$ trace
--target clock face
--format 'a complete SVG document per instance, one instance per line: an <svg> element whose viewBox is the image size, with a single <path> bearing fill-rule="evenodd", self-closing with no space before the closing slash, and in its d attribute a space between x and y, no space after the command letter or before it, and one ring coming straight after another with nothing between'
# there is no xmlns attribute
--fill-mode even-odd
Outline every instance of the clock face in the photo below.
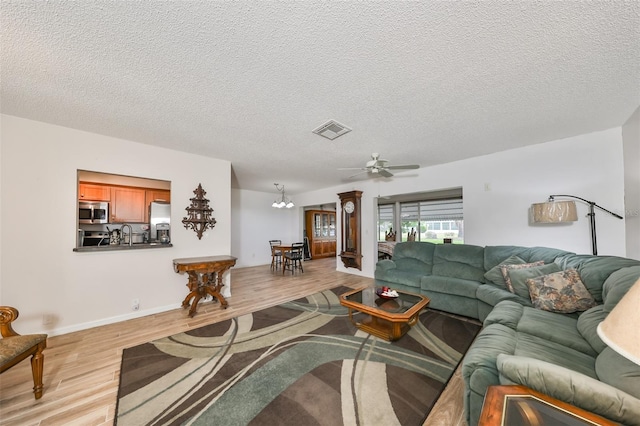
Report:
<svg viewBox="0 0 640 426"><path fill-rule="evenodd" d="M344 206L344 209L346 213L350 214L354 212L355 206L353 202L351 201L347 201Z"/></svg>

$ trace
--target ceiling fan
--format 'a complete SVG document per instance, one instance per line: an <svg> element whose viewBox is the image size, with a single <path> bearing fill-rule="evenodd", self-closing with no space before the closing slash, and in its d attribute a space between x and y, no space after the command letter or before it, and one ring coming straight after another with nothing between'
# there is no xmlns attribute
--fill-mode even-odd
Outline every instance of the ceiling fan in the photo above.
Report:
<svg viewBox="0 0 640 426"><path fill-rule="evenodd" d="M341 168L337 170L361 170L360 172L348 177L351 178L363 173L369 173L373 177L377 176L390 177L394 175L388 170L416 169L420 167L419 165L388 165L388 160L379 158L379 153L372 153L371 157L372 159L366 163L365 167L359 168Z"/></svg>

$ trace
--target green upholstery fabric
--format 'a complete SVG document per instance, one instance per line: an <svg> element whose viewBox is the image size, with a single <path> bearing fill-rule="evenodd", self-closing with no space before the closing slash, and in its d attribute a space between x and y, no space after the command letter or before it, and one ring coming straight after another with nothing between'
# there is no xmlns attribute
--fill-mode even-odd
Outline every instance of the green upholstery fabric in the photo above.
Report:
<svg viewBox="0 0 640 426"><path fill-rule="evenodd" d="M620 422L626 425L640 425L640 400L627 393L591 377L583 375L557 365L527 357L512 356L501 354L497 356L497 366L502 384L521 384L537 391L584 409L616 422Z"/></svg>
<svg viewBox="0 0 640 426"><path fill-rule="evenodd" d="M514 301L503 301L498 304L495 307L492 311L486 318L483 323L484 327L487 327L493 324L501 324L514 330L516 330L519 322L523 314L524 306Z"/></svg>
<svg viewBox="0 0 640 426"><path fill-rule="evenodd" d="M521 305L527 306L531 306L531 301L510 292L503 288L499 288L491 284L486 284L478 287L476 294L476 298L480 301L484 302L492 307L492 308L502 301L509 300L513 301Z"/></svg>
<svg viewBox="0 0 640 426"><path fill-rule="evenodd" d="M431 274L433 265L433 256L435 244L424 242L405 242L407 243L397 244L394 249L393 260L394 261L397 269L402 269L407 271L416 272L423 274Z"/></svg>
<svg viewBox="0 0 640 426"><path fill-rule="evenodd" d="M597 333L597 325L606 318L607 314L604 310L604 305L598 305L586 311L579 316L577 323L577 328L582 337L588 342L595 352L599 353L603 351L607 346L601 339Z"/></svg>
<svg viewBox="0 0 640 426"><path fill-rule="evenodd" d="M555 263L551 262L540 266L536 266L529 268L509 270L508 273L510 277L512 286L513 286L515 293L524 298L531 300L528 286L526 284L527 279L539 277L563 270Z"/></svg>
<svg viewBox="0 0 640 426"><path fill-rule="evenodd" d="M528 263L535 261L542 260L545 264L554 262L555 259L561 256L570 254L570 252L558 249L553 248L541 247L529 247L526 251L522 253L521 257Z"/></svg>
<svg viewBox="0 0 640 426"><path fill-rule="evenodd" d="M505 280L501 270L500 266L506 264L522 264L526 263L525 261L516 255L512 255L502 261L498 264L488 270L484 275L486 282L490 282L495 284L501 287L506 288ZM485 262L486 265L486 259Z"/></svg>
<svg viewBox="0 0 640 426"><path fill-rule="evenodd" d="M578 351L593 357L597 357L598 353L581 334L577 327L578 319L569 316L536 309L532 308L524 307L522 318L518 324L517 331L540 337L546 340Z"/></svg>
<svg viewBox="0 0 640 426"><path fill-rule="evenodd" d="M600 303L603 301L603 284L610 275L616 271L625 268L635 266L640 266L640 261L636 260L612 256L573 255L568 255L562 257L556 261L563 269L567 269L571 267L577 269L583 282L596 301Z"/></svg>
<svg viewBox="0 0 640 426"><path fill-rule="evenodd" d="M640 276L640 266L633 266L621 269L611 274L604 283L602 292L604 301L604 311L607 313L612 310L637 280Z"/></svg>
<svg viewBox="0 0 640 426"><path fill-rule="evenodd" d="M390 269L376 269L375 274L375 279L384 281L394 288L397 284L407 286L413 289L411 292L419 292L422 278L424 275L420 273L396 268Z"/></svg>
<svg viewBox="0 0 640 426"><path fill-rule="evenodd" d="M522 256L526 256L529 249L528 247L514 246L486 246L484 252L484 267L487 272L501 263L508 263L504 261L513 255L524 261L521 263L527 263Z"/></svg>
<svg viewBox="0 0 640 426"><path fill-rule="evenodd" d="M13 336L0 339L0 366L3 366L9 363L32 347L47 339L47 334L34 334L30 335L25 335Z"/></svg>
<svg viewBox="0 0 640 426"><path fill-rule="evenodd" d="M582 336L577 328L577 319L569 316L523 306L511 301L504 301L499 303L484 321L485 328L492 324L501 324L522 333L526 333L570 348L594 357L598 354Z"/></svg>
<svg viewBox="0 0 640 426"><path fill-rule="evenodd" d="M504 353L514 354L516 344L515 331L510 328L497 324L483 329L465 355L461 370L465 385L465 411L468 425L476 426L480 415L485 394L488 386L499 384L498 372L495 360L499 354Z"/></svg>
<svg viewBox="0 0 640 426"><path fill-rule="evenodd" d="M484 282L484 248L479 246L469 245L443 244L441 245L435 245L435 249L433 255L433 265L432 274L442 276L459 278L481 282Z"/></svg>
<svg viewBox="0 0 640 426"><path fill-rule="evenodd" d="M477 291L481 284L476 281L474 281L457 278L442 276L430 275L432 276L423 276L421 282L421 290L435 292L451 295L456 295L475 299Z"/></svg>
<svg viewBox="0 0 640 426"><path fill-rule="evenodd" d="M630 413L640 413L634 405L639 401L617 386L628 386L627 380L633 385L640 380L633 369L622 368L622 363L611 364L609 350L596 333L597 326L640 276L640 261L611 256L578 255L553 248L508 246L436 245L419 241L396 244L393 259L378 262L375 273L376 285L386 285L401 291L420 293L430 298L429 308L480 319L485 325L462 361L465 412L470 426L477 425L487 387L502 382L524 383L533 388L569 403L581 402L584 408L616 421L628 420ZM600 305L581 313L560 314L532 308L526 285L526 293L512 294L500 286L505 284L491 274L493 268L515 255L526 263L544 261L548 268L557 270L576 269L589 292ZM529 360L525 368L534 374L498 372L498 358L508 356L510 360ZM528 270L516 271L516 282L525 281ZM628 391L635 392L635 387L626 387ZM592 396L593 388L597 397Z"/></svg>
<svg viewBox="0 0 640 426"><path fill-rule="evenodd" d="M596 371L597 375L600 380L625 392L640 400L640 366L622 356L607 346L596 359Z"/></svg>

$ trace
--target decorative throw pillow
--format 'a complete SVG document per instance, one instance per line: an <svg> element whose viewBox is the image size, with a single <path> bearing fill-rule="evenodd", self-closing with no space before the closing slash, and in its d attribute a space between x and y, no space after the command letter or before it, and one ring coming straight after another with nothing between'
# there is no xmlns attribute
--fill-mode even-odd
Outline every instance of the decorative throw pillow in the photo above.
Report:
<svg viewBox="0 0 640 426"><path fill-rule="evenodd" d="M516 294L526 299L530 300L530 292L525 280L553 273L562 271L562 268L557 264L552 262L552 263L545 264L528 268L518 269L512 269L508 271L509 279L515 294Z"/></svg>
<svg viewBox="0 0 640 426"><path fill-rule="evenodd" d="M527 279L526 283L529 288L532 303L535 308L560 313L571 313L584 311L596 305L596 302L582 282L578 273L575 269L568 269L566 270L535 278Z"/></svg>
<svg viewBox="0 0 640 426"><path fill-rule="evenodd" d="M532 263L517 264L507 265L500 265L500 267L505 283L506 288L512 293L516 293L512 285L509 275L509 271L515 269L531 268L532 267L544 265L544 261L537 261Z"/></svg>
<svg viewBox="0 0 640 426"><path fill-rule="evenodd" d="M516 255L512 255L495 266L485 273L484 276L487 280L501 287L506 287L504 278L501 270L501 266L511 264L522 264L527 263L522 259Z"/></svg>

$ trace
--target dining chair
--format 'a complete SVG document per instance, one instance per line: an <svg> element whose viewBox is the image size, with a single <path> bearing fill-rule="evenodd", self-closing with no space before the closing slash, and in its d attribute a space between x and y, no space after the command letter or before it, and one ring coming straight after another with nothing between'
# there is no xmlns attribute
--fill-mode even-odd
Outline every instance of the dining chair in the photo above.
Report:
<svg viewBox="0 0 640 426"><path fill-rule="evenodd" d="M270 248L272 256L271 269L277 269L279 265L283 264L282 263L282 251L280 250L276 250L274 246L281 245L281 240L269 240Z"/></svg>
<svg viewBox="0 0 640 426"><path fill-rule="evenodd" d="M0 306L0 333L2 337L0 340L0 374L19 363L23 360L31 356L32 375L34 384L33 391L36 399L40 399L43 392L43 371L44 357L43 352L46 347L47 334L39 334L21 335L13 330L11 323L18 318L19 314L18 310L9 306Z"/></svg>
<svg viewBox="0 0 640 426"><path fill-rule="evenodd" d="M291 270L293 275L295 269L300 269L301 272L304 272L302 265L304 243L301 242L292 244L291 250L284 253L283 275L286 270Z"/></svg>

